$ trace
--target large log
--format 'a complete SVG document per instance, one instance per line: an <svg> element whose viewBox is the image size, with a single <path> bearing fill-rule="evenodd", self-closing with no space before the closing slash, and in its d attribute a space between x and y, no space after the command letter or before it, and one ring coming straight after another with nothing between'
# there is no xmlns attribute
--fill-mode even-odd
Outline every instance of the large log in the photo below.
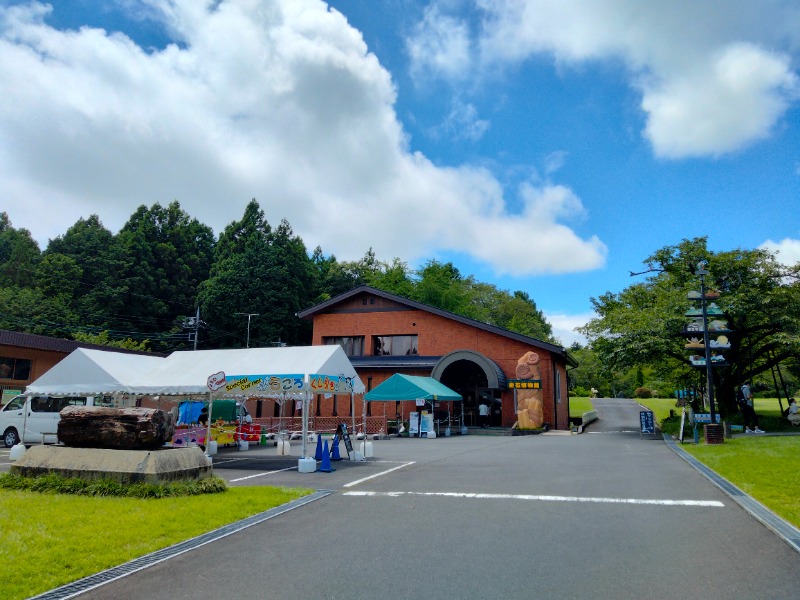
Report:
<svg viewBox="0 0 800 600"><path fill-rule="evenodd" d="M138 408L114 408L90 406L68 406L61 411L58 427L58 440L66 446L81 448L94 448L136 450L154 450L160 448L173 437L175 428L174 417L170 412L156 409Z"/></svg>

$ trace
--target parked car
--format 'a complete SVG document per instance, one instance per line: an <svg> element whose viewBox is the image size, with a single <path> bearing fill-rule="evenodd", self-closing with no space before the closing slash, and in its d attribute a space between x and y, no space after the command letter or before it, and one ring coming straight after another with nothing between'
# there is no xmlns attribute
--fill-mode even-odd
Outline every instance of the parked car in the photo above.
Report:
<svg viewBox="0 0 800 600"><path fill-rule="evenodd" d="M4 446L9 448L21 442L26 444L43 443L57 443L57 430L60 419L60 411L67 406L74 406L99 405L104 404L103 397L67 397L24 395L19 395L14 398L0 410L0 429Z"/></svg>

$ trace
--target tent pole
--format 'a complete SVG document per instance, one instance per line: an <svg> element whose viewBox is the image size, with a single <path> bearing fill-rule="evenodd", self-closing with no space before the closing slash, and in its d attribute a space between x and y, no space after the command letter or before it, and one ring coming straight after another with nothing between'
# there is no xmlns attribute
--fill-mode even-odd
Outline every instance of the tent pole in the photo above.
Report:
<svg viewBox="0 0 800 600"><path fill-rule="evenodd" d="M308 402L309 396L308 391L310 384L308 375L305 376L305 388L303 392L302 403L302 447L301 458L305 459L307 456L308 420Z"/></svg>
<svg viewBox="0 0 800 600"><path fill-rule="evenodd" d="M213 398L213 392L209 391L208 396L209 409L208 414L208 418L206 426L205 447L205 453L207 457L210 457L209 451L211 440L211 434L210 432L212 420Z"/></svg>

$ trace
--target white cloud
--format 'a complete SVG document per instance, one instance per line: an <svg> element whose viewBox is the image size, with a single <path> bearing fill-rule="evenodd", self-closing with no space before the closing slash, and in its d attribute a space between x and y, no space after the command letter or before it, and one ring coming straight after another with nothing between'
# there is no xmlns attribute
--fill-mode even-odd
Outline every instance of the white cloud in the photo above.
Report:
<svg viewBox="0 0 800 600"><path fill-rule="evenodd" d="M800 240L788 238L786 238L777 243L771 240L765 241L759 248L768 250L771 252L777 252L777 259L783 264L790 267L797 266L800 262Z"/></svg>
<svg viewBox="0 0 800 600"><path fill-rule="evenodd" d="M567 348L577 341L584 347L589 341L582 335L575 331L575 329L583 326L596 316L595 313L570 314L559 313L545 314L545 318L552 328L554 337L559 340L562 345Z"/></svg>
<svg viewBox="0 0 800 600"><path fill-rule="evenodd" d="M418 33L421 41L441 30L460 32L458 47L472 51L472 65L466 66L447 59L452 49L439 59L435 45L427 44L425 56L412 55L429 73L439 69L449 80L458 80L457 67L464 74L477 71L494 72L499 65L519 63L537 54L551 54L559 65L567 66L611 59L623 61L629 71L630 83L642 93L641 107L646 114L645 134L657 155L670 158L715 155L735 151L769 135L800 91L798 76L792 69L790 52L800 47L800 8L793 0L654 0L638 3L615 0L598 0L580 3L545 0L474 0L484 19L476 41L470 45L462 39L468 26L437 8L430 8Z"/></svg>
<svg viewBox="0 0 800 600"><path fill-rule="evenodd" d="M566 189L530 188L525 212L509 213L500 183L486 170L470 167L442 168L412 150L394 111L396 91L390 76L343 16L322 2L233 0L211 3L188 0L145 0L149 18L159 17L179 43L148 53L123 34L88 28L59 32L46 24L47 9L39 3L0 9L0 194L14 226L29 228L40 241L61 234L81 216L97 213L109 229L117 230L139 204L167 203L176 198L188 213L218 231L240 216L246 203L255 196L273 223L285 217L310 248L318 244L341 259L359 258L371 246L381 257L399 257L411 263L441 250L459 250L492 264L497 269L520 273L569 272L594 268L603 263L606 249L598 239L583 240L562 223L582 211L580 200ZM452 65L459 65L458 51L452 52ZM472 113L472 125L481 125Z"/></svg>
<svg viewBox="0 0 800 600"><path fill-rule="evenodd" d="M751 44L733 44L724 48L703 65L687 71L684 76L674 76L656 85L644 84L642 106L649 116L645 133L659 155L671 158L687 156L717 155L738 149L744 144L766 137L786 109L798 88L798 78L789 69L789 57L773 54Z"/></svg>
<svg viewBox="0 0 800 600"><path fill-rule="evenodd" d="M442 13L435 4L428 7L424 12L423 20L418 23L412 36L407 39L406 44L412 67L412 77L424 79L428 73L433 73L457 80L466 78L472 61L470 43L470 34L468 26L457 18Z"/></svg>
<svg viewBox="0 0 800 600"><path fill-rule="evenodd" d="M489 121L479 118L477 109L473 104L465 103L457 99L453 103L450 112L445 121L434 133L438 133L439 129L444 132L453 140L465 140L474 142L479 141L490 127Z"/></svg>

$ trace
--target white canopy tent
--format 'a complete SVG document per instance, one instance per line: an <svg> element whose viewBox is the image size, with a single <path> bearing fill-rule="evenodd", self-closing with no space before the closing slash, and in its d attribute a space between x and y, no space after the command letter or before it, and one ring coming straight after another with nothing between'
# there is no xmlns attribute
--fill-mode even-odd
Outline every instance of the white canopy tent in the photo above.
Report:
<svg viewBox="0 0 800 600"><path fill-rule="evenodd" d="M146 383L146 374L158 366L165 358L161 357L132 354L108 351L78 348L26 387L26 393L46 395L85 396L126 393L135 394L134 390Z"/></svg>
<svg viewBox="0 0 800 600"><path fill-rule="evenodd" d="M166 358L92 350L77 349L45 374L27 386L26 391L33 393L61 395L124 394L139 396L177 396L208 395L210 400L217 396L242 397L294 398L303 401L303 459L305 459L308 428L308 401L313 394L349 394L364 394L365 388L343 349L337 345L289 347L174 352Z"/></svg>
<svg viewBox="0 0 800 600"><path fill-rule="evenodd" d="M248 376L251 382L262 376L283 379L292 376L320 375L350 379L353 393L364 393L365 389L348 358L340 346L336 345L288 347L222 350L186 351L175 352L160 361L157 367L148 373L148 383L141 387L142 393L154 395L188 395L209 392L208 380L211 375L223 372L227 378ZM279 397L284 393L293 391L275 387L276 381L265 379L245 389L234 387L224 393L231 396L250 397ZM299 399L302 390L294 390Z"/></svg>

